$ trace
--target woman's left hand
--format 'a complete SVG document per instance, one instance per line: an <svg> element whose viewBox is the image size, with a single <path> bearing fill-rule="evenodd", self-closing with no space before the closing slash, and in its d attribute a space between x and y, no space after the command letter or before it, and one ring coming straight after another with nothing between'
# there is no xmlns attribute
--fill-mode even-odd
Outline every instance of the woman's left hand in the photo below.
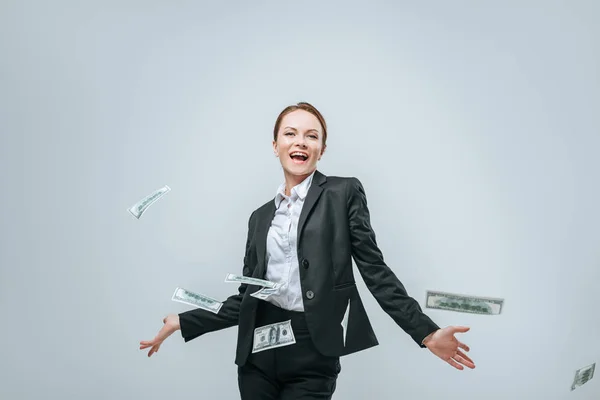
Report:
<svg viewBox="0 0 600 400"><path fill-rule="evenodd" d="M470 350L468 346L457 340L454 336L455 333L463 333L469 331L470 327L458 326L451 326L437 330L424 339L423 344L434 354L454 367L460 370L464 369L463 365L474 370L475 365L471 359L463 352L459 349L462 349L468 352Z"/></svg>

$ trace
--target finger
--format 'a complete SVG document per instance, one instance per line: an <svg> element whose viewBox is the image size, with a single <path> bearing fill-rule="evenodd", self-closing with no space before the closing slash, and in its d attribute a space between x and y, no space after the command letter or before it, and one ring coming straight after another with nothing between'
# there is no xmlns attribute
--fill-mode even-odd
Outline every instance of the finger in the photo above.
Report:
<svg viewBox="0 0 600 400"><path fill-rule="evenodd" d="M150 357L157 351L160 346L160 344L153 346L149 352L148 355L148 357Z"/></svg>
<svg viewBox="0 0 600 400"><path fill-rule="evenodd" d="M452 329L453 333L462 333L466 332L470 330L470 327L462 326L453 326Z"/></svg>
<svg viewBox="0 0 600 400"><path fill-rule="evenodd" d="M457 350L457 355L470 362L474 364L473 360L469 358L466 354L459 350L458 352Z"/></svg>
<svg viewBox="0 0 600 400"><path fill-rule="evenodd" d="M470 347L465 344L459 341L458 344L458 346L468 352L469 350L470 352Z"/></svg>
<svg viewBox="0 0 600 400"><path fill-rule="evenodd" d="M470 359L469 361L467 360L463 357L459 355L455 355L457 356L454 356L454 360L455 360L463 365L467 366L468 368L473 369L475 368L475 364Z"/></svg>
<svg viewBox="0 0 600 400"><path fill-rule="evenodd" d="M449 363L449 364L457 369L462 370L465 368L454 360L454 359L451 358L446 361Z"/></svg>
<svg viewBox="0 0 600 400"><path fill-rule="evenodd" d="M150 341L142 341L140 342L140 346L144 346L144 348L146 348L152 346L156 344L156 341L154 340Z"/></svg>

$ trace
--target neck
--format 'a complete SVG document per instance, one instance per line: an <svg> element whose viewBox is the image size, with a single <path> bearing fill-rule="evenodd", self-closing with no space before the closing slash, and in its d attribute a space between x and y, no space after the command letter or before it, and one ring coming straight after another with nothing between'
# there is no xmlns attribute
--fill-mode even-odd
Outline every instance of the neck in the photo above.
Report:
<svg viewBox="0 0 600 400"><path fill-rule="evenodd" d="M292 195L291 194L291 189L296 186L302 182L314 172L315 171L312 171L307 174L301 175L293 175L286 173L285 176L285 194L288 196Z"/></svg>

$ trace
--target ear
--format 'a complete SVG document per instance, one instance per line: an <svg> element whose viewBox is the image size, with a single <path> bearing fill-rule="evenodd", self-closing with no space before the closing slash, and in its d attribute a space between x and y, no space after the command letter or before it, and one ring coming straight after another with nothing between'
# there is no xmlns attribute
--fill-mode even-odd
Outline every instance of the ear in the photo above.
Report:
<svg viewBox="0 0 600 400"><path fill-rule="evenodd" d="M326 149L326 147L325 145L322 149L319 157L318 160L320 160L324 153Z"/></svg>
<svg viewBox="0 0 600 400"><path fill-rule="evenodd" d="M278 149L276 141L273 141L272 144L274 153L277 158L278 156Z"/></svg>

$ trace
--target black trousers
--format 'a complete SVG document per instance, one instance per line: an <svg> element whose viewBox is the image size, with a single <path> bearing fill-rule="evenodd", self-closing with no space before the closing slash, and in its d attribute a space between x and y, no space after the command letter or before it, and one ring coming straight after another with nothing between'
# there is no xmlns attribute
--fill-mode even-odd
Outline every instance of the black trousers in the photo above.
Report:
<svg viewBox="0 0 600 400"><path fill-rule="evenodd" d="M296 343L291 345L265 350L251 354L245 364L238 368L238 384L242 400L298 400L331 399L336 387L336 381L341 369L339 357L330 357L324 356L315 348L307 328L304 313L285 310L265 301L261 301L257 314L256 327L278 322L290 320Z"/></svg>

